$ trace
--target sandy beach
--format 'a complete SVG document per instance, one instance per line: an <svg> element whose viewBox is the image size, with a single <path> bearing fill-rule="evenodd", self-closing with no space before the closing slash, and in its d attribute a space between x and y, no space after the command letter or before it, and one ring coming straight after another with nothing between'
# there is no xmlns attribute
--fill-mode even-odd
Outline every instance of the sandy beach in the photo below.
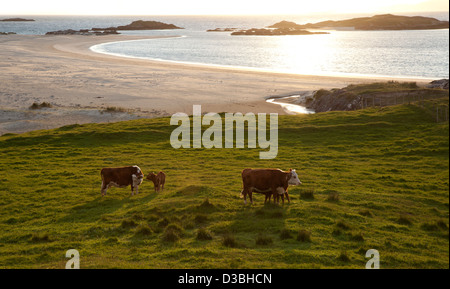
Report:
<svg viewBox="0 0 450 289"><path fill-rule="evenodd" d="M350 84L387 80L382 77L345 77L298 75L200 65L164 62L112 56L93 52L89 48L94 45L101 43L152 38L120 35L96 36L48 36L26 35L5 35L0 37L0 134L17 133L40 129L48 129L76 123L80 124L92 122L109 122L147 117L155 117L168 116L176 112L192 113L192 104L202 104L202 112L260 112L285 114L284 110L278 105L266 103L265 99L269 97L291 95L301 92L321 89L340 88ZM29 110L32 103L49 102L54 107L37 110ZM119 107L126 111L109 113L102 111L108 107ZM396 79L403 81L411 81L407 79Z"/></svg>

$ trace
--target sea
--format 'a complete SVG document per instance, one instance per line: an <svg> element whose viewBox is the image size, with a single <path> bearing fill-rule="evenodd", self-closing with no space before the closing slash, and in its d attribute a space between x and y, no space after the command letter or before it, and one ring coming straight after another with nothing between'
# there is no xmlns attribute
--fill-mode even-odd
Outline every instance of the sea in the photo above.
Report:
<svg viewBox="0 0 450 289"><path fill-rule="evenodd" d="M286 73L316 75L361 76L383 76L400 78L436 79L449 78L449 29L427 30L373 31L330 30L328 34L285 36L231 36L229 32L205 32L209 29L222 28L237 28L244 29L265 27L283 20L291 21L301 24L330 20L340 20L357 17L370 16L374 14L313 14L308 15L196 16L30 16L16 15L0 16L0 19L16 17L36 19L36 22L0 22L0 32L14 32L18 34L42 35L49 31L69 29L87 29L95 27L103 28L128 24L136 20L151 20L174 24L185 29L177 30L121 31L127 35L171 36L166 38L105 43L91 47L92 51L120 56L165 61L242 68ZM449 20L449 12L394 13L398 15L435 17L440 20Z"/></svg>

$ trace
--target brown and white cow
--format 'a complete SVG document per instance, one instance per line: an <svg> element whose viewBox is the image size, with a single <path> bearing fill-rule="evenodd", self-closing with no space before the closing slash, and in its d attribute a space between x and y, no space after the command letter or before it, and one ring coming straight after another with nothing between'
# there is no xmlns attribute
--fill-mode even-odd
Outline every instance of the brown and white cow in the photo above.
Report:
<svg viewBox="0 0 450 289"><path fill-rule="evenodd" d="M277 169L244 169L242 172L243 189L240 196L244 198L244 203L247 204L246 197L248 193L251 203L253 203L252 194L254 192L266 195L265 202L266 202L268 198L270 203L270 196L274 195L274 201L278 202L278 198L281 194L284 204L284 195L285 193L289 202L290 202L289 196L287 192L289 185L300 185L301 183L295 170L291 169L287 172Z"/></svg>
<svg viewBox="0 0 450 289"><path fill-rule="evenodd" d="M165 180L166 176L164 172L161 171L157 174L156 174L152 172L151 174L147 175L147 180L151 180L154 184L155 193L156 192L163 191L164 189Z"/></svg>
<svg viewBox="0 0 450 289"><path fill-rule="evenodd" d="M128 167L110 168L103 168L101 171L102 184L101 191L102 196L106 195L107 191L111 186L122 188L124 188L131 185L132 196L134 193L134 189L136 189L136 194L138 194L138 188L144 179L144 175L141 169L137 166L126 166Z"/></svg>

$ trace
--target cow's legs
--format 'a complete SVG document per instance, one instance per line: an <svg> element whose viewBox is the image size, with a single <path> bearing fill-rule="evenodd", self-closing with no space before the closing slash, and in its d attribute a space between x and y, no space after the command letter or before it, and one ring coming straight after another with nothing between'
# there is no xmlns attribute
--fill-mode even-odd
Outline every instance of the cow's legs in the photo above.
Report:
<svg viewBox="0 0 450 289"><path fill-rule="evenodd" d="M287 189L285 193L289 204L290 204L290 200L289 195Z"/></svg>
<svg viewBox="0 0 450 289"><path fill-rule="evenodd" d="M104 181L102 181L101 192L102 196L105 196L107 192L107 188L109 188L105 185Z"/></svg>
<svg viewBox="0 0 450 289"><path fill-rule="evenodd" d="M246 201L247 197L247 193L245 188L244 188L241 193L241 195L244 199L244 203L246 206L247 203L247 199Z"/></svg>
<svg viewBox="0 0 450 289"><path fill-rule="evenodd" d="M131 194L133 197L134 193L134 187L135 186L131 185L131 190L132 194Z"/></svg>
<svg viewBox="0 0 450 289"><path fill-rule="evenodd" d="M242 190L241 193L241 198L245 199L244 200L244 205L248 204L247 203L247 197L248 191L252 189L253 188L248 188L244 185Z"/></svg>

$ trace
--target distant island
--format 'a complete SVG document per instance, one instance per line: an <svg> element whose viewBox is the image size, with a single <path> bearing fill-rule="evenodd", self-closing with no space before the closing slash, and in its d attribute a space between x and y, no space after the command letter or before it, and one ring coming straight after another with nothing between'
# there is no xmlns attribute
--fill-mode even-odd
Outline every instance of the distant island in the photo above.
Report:
<svg viewBox="0 0 450 289"><path fill-rule="evenodd" d="M0 21L5 22L22 22L35 21L34 19L30 19L18 18L8 18L6 19L0 19Z"/></svg>
<svg viewBox="0 0 450 289"><path fill-rule="evenodd" d="M252 28L252 29L236 31L230 34L235 36L238 35L244 35L265 36L272 36L293 35L303 35L324 34L330 34L327 32L312 32L302 29L289 28L267 29L263 29L265 28L260 29Z"/></svg>
<svg viewBox="0 0 450 289"><path fill-rule="evenodd" d="M362 17L336 21L331 20L315 23L311 23L300 25L293 22L283 21L268 27L270 28L283 29L327 29L332 28L339 29L350 28L356 30L413 30L436 29L442 29L449 28L449 21L441 21L434 18L418 16L401 16L389 14L384 14L382 15L377 15L370 17Z"/></svg>
<svg viewBox="0 0 450 289"><path fill-rule="evenodd" d="M103 28L97 28L77 30L69 29L65 30L53 31L47 32L46 35L101 35L120 34L117 30L154 30L177 29L185 29L179 27L172 24L168 24L156 21L147 21L139 20L135 21L128 25L115 27Z"/></svg>
<svg viewBox="0 0 450 289"><path fill-rule="evenodd" d="M178 29L185 29L172 24L168 24L161 22L155 21L151 21L137 20L139 21L134 21L130 24L123 26L104 28L92 28L93 31L106 30L157 30Z"/></svg>

